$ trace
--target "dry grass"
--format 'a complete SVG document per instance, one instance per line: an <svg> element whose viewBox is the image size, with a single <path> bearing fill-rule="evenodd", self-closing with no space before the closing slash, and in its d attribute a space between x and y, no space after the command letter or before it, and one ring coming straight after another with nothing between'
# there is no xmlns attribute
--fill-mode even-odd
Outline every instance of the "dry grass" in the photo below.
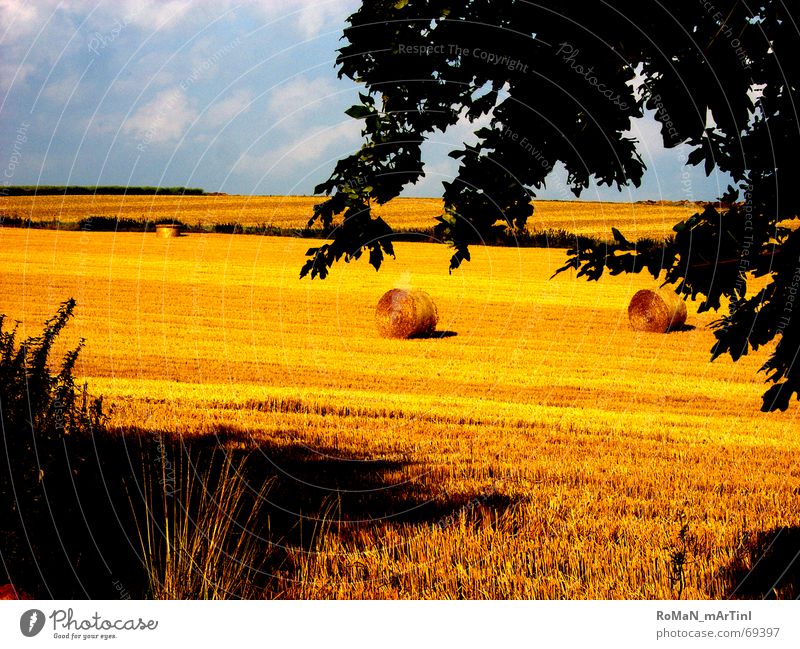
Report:
<svg viewBox="0 0 800 649"><path fill-rule="evenodd" d="M242 226L270 226L282 228L304 228L313 211L313 206L321 201L321 197L167 196L70 195L72 196L0 197L0 214L41 221L56 220L71 224L91 215L145 220L176 219L191 226L236 223ZM656 239L671 235L673 225L698 211L695 205L611 203L576 201L536 201L534 214L529 220L529 230L562 230L575 234L607 239L611 237L611 226L617 227L632 240L647 237ZM400 229L429 229L435 225L434 218L443 213L441 200L429 198L399 198L375 210L393 226Z"/></svg>
<svg viewBox="0 0 800 649"><path fill-rule="evenodd" d="M145 467L143 514L137 522L140 537L139 542L150 583L148 595L155 599L254 599L262 594L255 585L255 578L265 565L267 558L252 531L257 525L258 518L266 514L263 507L269 487L269 481L264 483L255 498L251 498L250 486L230 457L220 452L201 468L192 462L187 454L179 453L169 455L162 439L158 446L160 453L154 467Z"/></svg>
<svg viewBox="0 0 800 649"><path fill-rule="evenodd" d="M327 281L297 281L307 242L289 239L198 234L164 241L147 235L0 229L0 310L22 320L21 335L39 332L41 322L68 295L77 298L77 317L63 343L69 346L79 334L88 340L77 371L114 404L114 425L194 436L225 434L224 440L269 449L270 466L287 486L286 507L302 520L303 541L289 544L272 587L275 596L332 597L676 598L673 561L684 523L692 534L683 597L722 598L732 587L729 565L750 565L748 538L779 528L800 526L798 409L767 415L759 412L764 376L755 374L762 357L708 362L713 336L705 327L716 315L698 313L690 302L687 322L697 329L659 336L630 330L626 309L634 292L654 286L643 276L619 276L591 284L565 274L548 279L564 259L564 250L475 248L472 262L448 276L448 249L424 244L397 244L398 257L377 274L364 262L338 266ZM389 340L378 337L372 315L379 295L396 285L418 287L430 293L439 308L439 328L459 335L441 339ZM301 489L310 498L300 506L290 497Z"/></svg>

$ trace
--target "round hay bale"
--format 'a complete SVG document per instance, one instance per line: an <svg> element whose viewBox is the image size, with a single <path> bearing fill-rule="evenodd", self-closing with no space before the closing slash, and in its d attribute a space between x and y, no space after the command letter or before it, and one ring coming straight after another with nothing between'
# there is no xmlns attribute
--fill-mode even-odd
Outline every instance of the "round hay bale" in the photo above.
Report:
<svg viewBox="0 0 800 649"><path fill-rule="evenodd" d="M388 338L407 338L427 335L435 331L438 321L438 311L431 297L423 291L414 289L408 290L395 288L385 293L378 302L375 315L378 329L381 335Z"/></svg>
<svg viewBox="0 0 800 649"><path fill-rule="evenodd" d="M181 226L177 224L156 224L156 233L158 237L163 238L170 238L177 237L181 235Z"/></svg>
<svg viewBox="0 0 800 649"><path fill-rule="evenodd" d="M685 301L673 291L668 289L649 290L645 289L637 292L633 297L628 308L628 313L631 326L636 331L663 333L680 328L685 324L687 313Z"/></svg>

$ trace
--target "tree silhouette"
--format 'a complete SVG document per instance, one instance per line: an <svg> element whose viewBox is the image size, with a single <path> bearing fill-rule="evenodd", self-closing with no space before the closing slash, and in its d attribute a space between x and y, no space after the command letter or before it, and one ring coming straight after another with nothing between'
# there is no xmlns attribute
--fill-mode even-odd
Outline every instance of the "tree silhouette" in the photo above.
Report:
<svg viewBox="0 0 800 649"><path fill-rule="evenodd" d="M773 384L764 395L763 410L786 409L793 394L800 400L800 295L800 232L791 221L798 217L798 153L800 142L796 101L800 79L797 12L781 1L708 0L665 5L652 0L614 0L563 3L552 0L475 0L455 4L446 0L367 1L349 19L337 61L339 73L363 84L365 92L347 114L364 122L362 147L337 163L329 179L315 189L328 197L316 207L310 222L331 230L332 240L310 251L300 274L324 278L335 261L357 259L366 251L375 269L392 250L390 225L371 213L371 206L389 201L423 176L420 147L426 138L463 120L489 119L489 125L477 130L478 143L449 153L461 162L455 180L443 183L444 212L437 219L435 233L454 248L450 270L469 260L469 246L499 233L521 233L533 211L532 201L557 162L565 166L569 185L576 196L592 182L616 186L639 185L645 166L629 133L631 119L653 109L666 149L685 143L692 147L687 163L729 173L735 182L718 201L674 227L675 236L659 245L632 243L614 229L610 245L577 240L563 267L595 281L607 270L612 274L646 271L674 286L683 297L701 298L699 311L727 307L727 313L712 324L716 340L712 357L729 354L734 360L777 339L762 369ZM764 289L748 292L748 279L767 277Z"/></svg>

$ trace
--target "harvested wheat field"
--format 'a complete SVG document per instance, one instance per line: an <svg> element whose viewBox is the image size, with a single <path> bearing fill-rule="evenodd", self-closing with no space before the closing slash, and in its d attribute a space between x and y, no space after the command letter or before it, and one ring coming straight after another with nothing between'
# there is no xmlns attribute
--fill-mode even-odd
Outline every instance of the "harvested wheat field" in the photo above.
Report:
<svg viewBox="0 0 800 649"><path fill-rule="evenodd" d="M766 540L800 528L800 441L797 406L785 413L760 413L763 355L709 363L711 313L698 315L690 302L685 330L662 335L631 330L626 307L637 290L655 287L646 276L607 277L592 284L567 273L548 279L565 260L565 250L475 247L472 261L449 276L447 247L416 243L397 243L398 256L377 273L364 261L338 265L326 281L297 280L308 242L289 238L206 234L159 240L154 234L65 232L0 228L0 312L21 321L21 333L34 336L61 301L74 296L78 308L61 344L87 339L77 369L92 391L114 404L111 425L122 435L141 430L191 438L202 436L266 454L275 480L268 507L295 520L292 534L274 526L274 572L268 597L569 598L715 598L752 594L746 576ZM437 305L439 336L408 340L382 338L373 315L380 296L395 287L424 289ZM774 590L779 596L797 597L791 586Z"/></svg>
<svg viewBox="0 0 800 649"><path fill-rule="evenodd" d="M313 212L313 206L324 199L317 197L287 196L238 196L218 195L196 196L134 195L44 195L24 197L0 197L0 214L35 221L53 221L68 225L90 216L140 220L176 219L191 226L209 227L221 224L234 224L244 227L304 228ZM690 216L701 208L696 204L645 203L610 203L583 201L536 201L534 215L528 221L529 230L559 230L579 235L610 239L612 226L620 228L629 238L662 238L671 235L674 224ZM430 198L398 198L375 210L397 229L414 230L428 230L435 225L434 218L442 214L442 200Z"/></svg>

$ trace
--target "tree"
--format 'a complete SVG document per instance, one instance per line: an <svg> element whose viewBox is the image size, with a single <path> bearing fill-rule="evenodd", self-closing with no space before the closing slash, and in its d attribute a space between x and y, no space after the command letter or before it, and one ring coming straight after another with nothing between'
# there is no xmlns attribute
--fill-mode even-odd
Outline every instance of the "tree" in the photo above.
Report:
<svg viewBox="0 0 800 649"><path fill-rule="evenodd" d="M328 197L316 207L310 222L331 230L332 240L310 251L300 274L324 278L335 261L357 259L367 250L370 263L378 270L386 254L393 255L391 227L371 212L372 205L386 203L423 175L420 148L425 138L464 119L489 118L489 125L477 130L478 143L449 153L460 162L457 178L444 184L444 213L437 218L436 234L454 248L450 270L469 260L469 246L500 232L520 233L533 211L532 200L557 162L563 164L576 197L592 181L614 186L639 185L645 166L627 132L644 108L655 111L665 147L690 144L688 163L728 172L735 182L718 201L674 227L675 236L658 245L631 242L615 229L613 244L577 241L564 266L593 281L604 273L647 272L662 278L685 298L701 296L700 311L720 309L727 301L727 313L714 323L713 358L728 353L734 360L777 339L762 369L773 384L764 395L763 410L786 409L793 394L800 400L800 295L800 233L795 224L800 196L791 186L800 176L797 157L800 143L796 102L800 78L800 62L793 51L799 42L796 17L782 0L713 0L665 5L652 0L614 0L564 3L553 0L475 0L455 4L447 0L382 0L367 2L349 18L337 62L339 73L365 85L358 104L345 112L364 122L361 149L338 161L329 179L315 189ZM769 279L762 290L748 292L748 281L757 276Z"/></svg>

